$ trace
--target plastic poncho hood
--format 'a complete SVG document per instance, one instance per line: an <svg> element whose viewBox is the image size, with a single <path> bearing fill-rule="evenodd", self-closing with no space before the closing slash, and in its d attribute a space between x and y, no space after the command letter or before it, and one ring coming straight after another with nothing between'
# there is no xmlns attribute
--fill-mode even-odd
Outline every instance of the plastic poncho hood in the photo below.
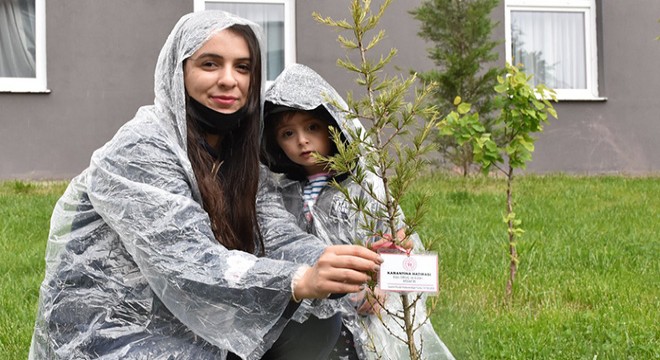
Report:
<svg viewBox="0 0 660 360"><path fill-rule="evenodd" d="M300 64L292 64L287 66L266 91L264 110L266 122L265 126L266 130L262 142L266 162L273 172L285 173L297 179L302 177L303 169L288 159L275 141L271 122L276 118L278 113L295 110L307 111L313 113L316 117L325 121L330 125L339 129L343 140L347 141L355 131L362 128L362 124L356 119L347 119L345 111L348 106L336 90L316 72L307 66Z"/></svg>
<svg viewBox="0 0 660 360"><path fill-rule="evenodd" d="M251 27L258 39L262 52L262 74L265 74L265 49L262 31L259 26L252 22L230 13L218 11L204 11L193 13L183 17L178 21L168 37L159 55L155 71L155 98L154 103L156 110L164 115L164 117L174 122L181 145L185 148L186 138L186 109L179 104L185 104L185 90L183 72L183 63L213 35L233 25L247 25ZM264 92L264 83L262 82L260 92Z"/></svg>
<svg viewBox="0 0 660 360"><path fill-rule="evenodd" d="M323 250L322 244L300 230L284 207L266 170L262 168L257 199L257 215L269 259L240 251L227 249L217 242L211 229L209 217L204 210L186 149L185 94L182 63L213 34L234 24L247 24L259 35L260 29L252 23L224 12L208 11L185 15L174 27L159 56L155 74L155 103L139 109L135 117L124 125L111 140L93 154L89 167L73 179L53 210L46 254L46 274L40 289L39 307L30 352L31 359L225 359L228 350L245 359L258 359L272 346L291 316L291 280L300 263L313 264Z"/></svg>

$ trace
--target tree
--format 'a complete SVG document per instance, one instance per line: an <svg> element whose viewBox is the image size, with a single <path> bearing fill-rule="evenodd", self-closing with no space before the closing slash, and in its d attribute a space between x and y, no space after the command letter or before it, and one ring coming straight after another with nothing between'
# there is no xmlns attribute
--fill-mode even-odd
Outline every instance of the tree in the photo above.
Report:
<svg viewBox="0 0 660 360"><path fill-rule="evenodd" d="M365 130L354 131L349 134L351 141L345 145L337 131L333 131L333 138L338 150L336 155L325 158L319 156L319 160L326 162L334 172L347 174L357 184L361 184L365 193L379 205L377 210L370 209L363 198L354 198L344 189L343 193L353 210L362 216L364 229L382 238L390 234L399 234L403 224L405 235L391 239L400 247L404 247L414 233L423 216L426 198L414 200L413 211L404 217L400 205L410 187L428 162L425 156L434 147L427 141L438 121L436 108L427 104L432 85L425 84L415 93L410 103L405 99L417 81L414 75L404 78L382 76L383 69L398 52L392 48L387 55L371 56L371 51L384 37L384 30L377 31L375 35L369 35L375 28L392 0L384 0L378 11L371 12L371 0L351 0L351 21L324 18L317 13L312 14L317 21L348 33L350 36L339 35L338 40L345 49L358 53L359 60L355 63L348 57L338 60L338 65L356 76L356 81L364 91L364 96L356 99L350 93L346 99L348 108L334 104L347 114L347 118L369 123ZM418 304L424 304L426 297L417 293L403 293L398 296L400 303L394 309L381 302L379 304L389 315L398 319L397 325L403 329L404 336L393 335L406 344L410 359L417 360L423 358L423 342L416 341L415 334L425 322L429 321L429 315L417 312ZM342 190L341 186L336 183L332 184Z"/></svg>
<svg viewBox="0 0 660 360"><path fill-rule="evenodd" d="M555 92L541 83L534 88L529 85L531 77L514 66L506 63L506 76L500 76L494 90L501 95L496 98L495 107L501 112L492 124L502 130L502 135L499 143L493 140L492 135L479 121L479 114L470 112L470 104L461 102L460 97L454 100L457 109L449 114L438 126L441 132L456 139L458 145L471 144L475 161L481 165L482 171L486 174L494 168L506 177L506 211L503 219L507 226L509 266L506 294L507 300L511 300L519 261L517 242L524 232L521 226L521 220L516 215L514 207L513 190L514 170L525 168L527 163L532 160L535 139L532 134L541 132L550 115L556 118L557 114L549 100L552 99L556 101Z"/></svg>
<svg viewBox="0 0 660 360"><path fill-rule="evenodd" d="M498 54L493 50L500 42L491 40L491 32L497 24L491 20L490 13L498 4L500 0L424 0L420 6L410 13L421 22L419 36L435 45L427 50L429 58L433 60L438 69L419 73L420 80L428 83L433 82L438 84L433 93L433 98L441 114L448 114L453 108L452 102L457 95L471 104L474 111L479 113L480 122L492 134L494 139L498 139L498 134L492 126L493 116L493 88L496 84L497 76L502 74L502 70L497 67L486 68L486 63L498 60ZM453 137L436 133L435 141L442 156L445 160L460 168L463 174L467 175L474 166L473 153L469 143L460 146Z"/></svg>

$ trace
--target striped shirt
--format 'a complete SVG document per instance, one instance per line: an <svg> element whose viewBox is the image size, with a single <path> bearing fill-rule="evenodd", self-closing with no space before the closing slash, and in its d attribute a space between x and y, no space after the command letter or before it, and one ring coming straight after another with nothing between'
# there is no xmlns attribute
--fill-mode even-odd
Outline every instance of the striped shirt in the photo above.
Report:
<svg viewBox="0 0 660 360"><path fill-rule="evenodd" d="M307 177L308 181L303 190L303 212L308 221L311 221L312 217L312 210L318 196L322 190L328 183L332 176L330 173L318 173Z"/></svg>

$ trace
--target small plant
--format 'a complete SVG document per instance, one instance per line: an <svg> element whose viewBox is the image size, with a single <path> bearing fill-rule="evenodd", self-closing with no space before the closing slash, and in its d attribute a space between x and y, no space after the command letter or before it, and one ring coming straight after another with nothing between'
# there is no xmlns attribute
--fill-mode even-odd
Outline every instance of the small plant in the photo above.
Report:
<svg viewBox="0 0 660 360"><path fill-rule="evenodd" d="M398 246L403 246L415 231L423 216L426 199L420 199L412 206L414 210L409 216L404 216L400 209L402 199L428 162L423 156L434 148L426 141L432 133L438 121L437 109L426 105L433 86L425 85L415 93L411 103L406 98L416 81L415 74L405 78L382 76L383 69L396 54L396 49L391 49L386 56L378 56L375 61L368 54L384 37L385 32L381 30L371 37L366 35L376 27L391 0L385 0L376 13L371 11L371 0L352 0L350 10L352 22L321 17L317 12L312 15L318 22L351 33L351 39L340 34L337 39L346 50L359 52L359 63L354 63L348 58L338 60L338 65L348 71L356 74L357 82L364 90L364 96L356 100L351 93L347 97L347 110L335 104L346 113L348 119L358 119L370 125L366 130L360 129L349 134L352 141L344 145L336 131L332 135L339 152L335 156L320 159L327 162L331 169L340 173L347 173L355 183L361 184L365 193L379 205L377 211L369 208L364 198L352 197L343 189L344 194L352 208L361 216L364 229L380 238L393 234L400 235L402 226L406 234L392 239ZM376 299L388 314L399 319L406 337L394 336L406 343L410 357L414 360L422 358L423 344L416 343L414 336L420 325L428 321L428 317L421 318L415 311L417 302L424 303L425 297L419 294L402 293L399 297L403 314L392 310ZM375 176L377 181L369 181ZM421 117L429 121L420 121Z"/></svg>
<svg viewBox="0 0 660 360"><path fill-rule="evenodd" d="M506 210L503 220L507 224L509 267L506 294L507 300L511 300L519 261L517 242L524 232L514 210L513 190L514 170L525 168L527 163L532 160L535 139L532 134L541 132L550 115L556 118L557 114L548 99L556 100L554 91L541 84L533 88L529 84L531 77L514 66L506 63L506 77L498 77L498 85L493 88L500 95L496 100L496 107L501 111L494 124L502 130L502 141L495 142L492 136L479 121L477 113L470 113L471 105L463 102L458 97L453 101L457 108L444 119L439 126L441 133L454 137L459 144L472 144L474 159L482 166L482 170L486 175L494 168L506 177Z"/></svg>

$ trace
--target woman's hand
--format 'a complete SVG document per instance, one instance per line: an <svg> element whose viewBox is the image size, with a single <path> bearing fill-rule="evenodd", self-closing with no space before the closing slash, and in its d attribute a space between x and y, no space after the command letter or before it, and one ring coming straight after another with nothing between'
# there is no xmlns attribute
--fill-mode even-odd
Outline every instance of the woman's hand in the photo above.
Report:
<svg viewBox="0 0 660 360"><path fill-rule="evenodd" d="M326 298L332 293L354 293L363 290L366 282L371 279L372 273L379 271L382 258L372 250L356 245L336 245L327 247L314 266L305 271L304 275L294 284L293 291L296 299L311 298Z"/></svg>

